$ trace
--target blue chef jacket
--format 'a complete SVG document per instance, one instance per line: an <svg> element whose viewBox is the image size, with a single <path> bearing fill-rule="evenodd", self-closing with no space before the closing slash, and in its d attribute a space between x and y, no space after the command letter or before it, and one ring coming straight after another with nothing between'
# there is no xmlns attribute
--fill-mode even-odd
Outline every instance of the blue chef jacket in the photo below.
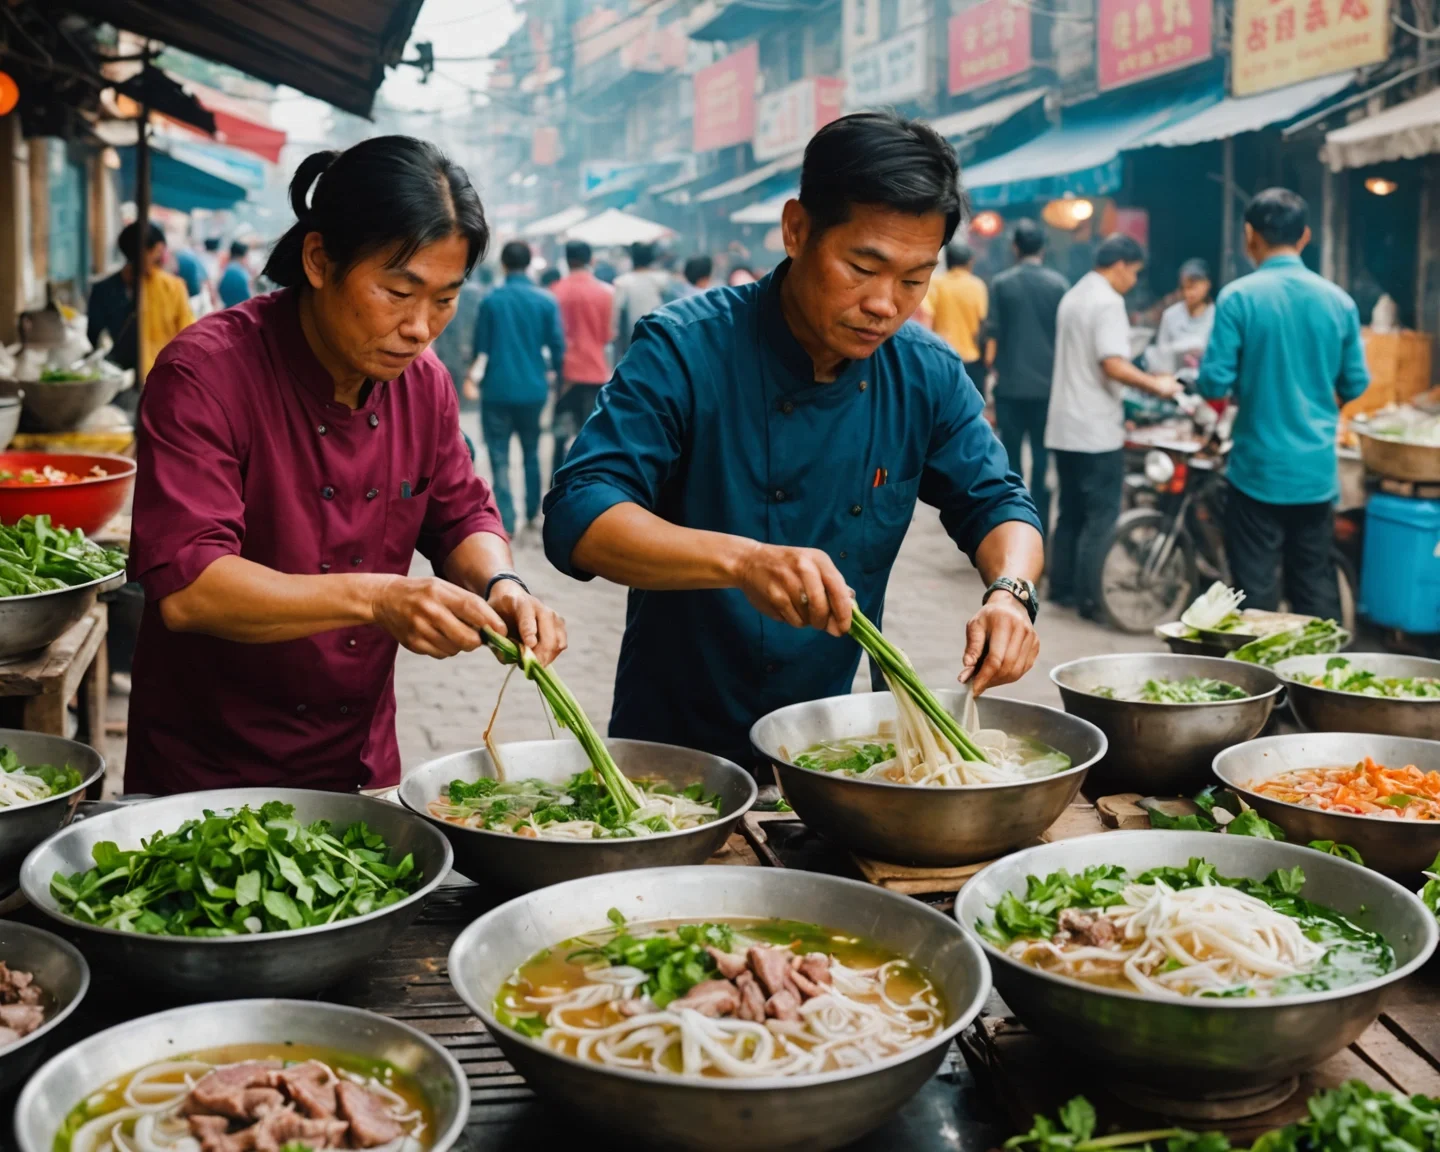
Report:
<svg viewBox="0 0 1440 1152"><path fill-rule="evenodd" d="M1033 503L982 414L983 402L950 347L927 331L909 324L866 360L849 362L833 383L815 383L812 362L791 333L780 310L779 287L786 264L758 283L695 295L648 315L544 500L546 554L563 573L589 580L570 560L576 544L597 516L618 503L633 502L678 525L827 552L856 593L865 614L879 621L888 576L919 499L939 508L946 531L970 557L989 531L1006 520L1039 525ZM630 591L609 734L698 748L744 762L749 759L748 728L761 716L786 704L849 693L861 653L854 640L765 618L736 590Z"/></svg>

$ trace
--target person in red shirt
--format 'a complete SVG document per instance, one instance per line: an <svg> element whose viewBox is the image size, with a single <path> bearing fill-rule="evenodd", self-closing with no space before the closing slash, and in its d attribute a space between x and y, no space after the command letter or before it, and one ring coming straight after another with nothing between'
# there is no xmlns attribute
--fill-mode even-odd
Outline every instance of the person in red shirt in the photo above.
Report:
<svg viewBox="0 0 1440 1152"><path fill-rule="evenodd" d="M557 400L552 420L553 453L551 471L551 484L579 430L594 409L600 388L609 380L610 371L605 348L614 339L613 288L596 278L590 270L592 251L590 245L581 241L570 241L566 246L566 260L571 273L555 284L553 290L559 304L566 347Z"/></svg>
<svg viewBox="0 0 1440 1152"><path fill-rule="evenodd" d="M299 221L277 243L264 272L283 289L210 315L166 346L149 376L140 407L130 572L145 588L146 600L133 668L125 784L127 791L161 794L237 785L296 786L340 791L394 784L400 775L393 683L397 646L439 658L478 648L485 627L516 637L547 663L566 646L563 621L530 594L517 574L490 490L476 474L459 428L456 392L429 344L452 318L460 288L490 238L482 206L465 172L427 142L392 135L308 157L295 173L290 198ZM408 576L416 547L431 560L436 577Z"/></svg>

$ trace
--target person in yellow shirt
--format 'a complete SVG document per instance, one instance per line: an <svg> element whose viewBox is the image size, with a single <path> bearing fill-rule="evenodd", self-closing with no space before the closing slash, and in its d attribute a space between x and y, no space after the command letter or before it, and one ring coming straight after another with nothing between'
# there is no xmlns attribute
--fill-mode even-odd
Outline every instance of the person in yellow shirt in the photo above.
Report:
<svg viewBox="0 0 1440 1152"><path fill-rule="evenodd" d="M971 271L975 254L967 244L956 240L946 247L946 272L933 278L927 297L933 330L950 344L960 357L971 380L983 393L985 373L980 344L980 333L988 312L988 292L985 282Z"/></svg>
<svg viewBox="0 0 1440 1152"><path fill-rule="evenodd" d="M161 349L194 320L183 280L163 269L166 252L165 234L154 222L147 226L143 256L140 250L141 225L133 222L121 230L117 245L126 262L120 270L92 285L87 312L87 331L92 344L97 343L102 332L108 332L113 346L108 358L121 368L149 370ZM143 325L137 340L134 289L138 269L144 269Z"/></svg>

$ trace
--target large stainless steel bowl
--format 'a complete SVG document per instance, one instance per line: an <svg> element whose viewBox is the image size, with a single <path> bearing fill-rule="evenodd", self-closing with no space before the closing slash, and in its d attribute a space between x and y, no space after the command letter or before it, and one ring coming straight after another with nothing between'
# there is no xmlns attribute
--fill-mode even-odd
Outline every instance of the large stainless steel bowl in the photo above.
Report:
<svg viewBox="0 0 1440 1152"><path fill-rule="evenodd" d="M1330 840L1356 848L1367 866L1381 872L1413 881L1440 854L1440 821L1421 821L1323 811L1274 799L1253 790L1260 783L1282 773L1303 768L1351 766L1369 756L1390 768L1414 764L1421 771L1440 771L1440 742L1370 734L1314 732L1266 737L1225 750L1216 757L1212 768L1221 781L1237 792L1264 817L1279 825L1293 843L1307 843L1313 840Z"/></svg>
<svg viewBox="0 0 1440 1152"><path fill-rule="evenodd" d="M6 449L18 430L22 409L21 402L24 394L16 396L0 396L0 453Z"/></svg>
<svg viewBox="0 0 1440 1152"><path fill-rule="evenodd" d="M0 597L0 663L43 649L69 629L92 608L99 593L112 591L127 582L123 571L97 580L57 590L16 597Z"/></svg>
<svg viewBox="0 0 1440 1152"><path fill-rule="evenodd" d="M1105 736L1092 725L1046 706L984 695L977 702L981 725L1045 742L1071 757L1072 767L1062 773L1014 784L944 787L902 785L801 768L792 763L795 756L818 742L871 735L897 718L894 699L887 691L835 697L792 705L765 716L751 728L750 739L757 752L772 763L789 803L811 829L868 858L917 866L945 866L988 859L1033 840L1058 819L1078 791L1090 766L1105 752ZM958 716L965 700L962 691L942 690L935 693L941 704Z"/></svg>
<svg viewBox="0 0 1440 1152"><path fill-rule="evenodd" d="M1307 681L1323 674L1332 655L1296 656L1275 664L1274 671L1283 679L1292 711L1303 726L1313 731L1362 732L1440 740L1440 698L1413 700L1381 698L1317 687ZM1440 660L1391 654L1352 653L1345 656L1353 668L1371 670L1383 677L1440 677Z"/></svg>
<svg viewBox="0 0 1440 1152"><path fill-rule="evenodd" d="M453 857L447 840L425 821L394 804L367 796L292 789L252 788L190 793L126 805L71 825L33 850L22 866L21 887L31 903L64 926L99 967L123 973L180 998L286 995L309 993L326 988L388 946L408 926L451 867ZM260 805L271 800L293 805L299 821L329 820L337 830L362 821L386 839L397 859L412 853L423 885L405 899L366 915L300 930L221 938L172 937L120 931L84 924L62 912L49 887L53 874L83 872L93 866L92 848L107 839L129 849L158 832L170 832L205 812Z"/></svg>
<svg viewBox="0 0 1440 1152"><path fill-rule="evenodd" d="M691 749L632 740L608 740L606 744L621 771L629 777L659 779L679 789L697 783L721 798L720 818L694 829L634 838L575 841L531 838L459 826L429 815L428 805L445 791L451 781L495 777L494 763L487 749L475 749L432 760L407 773L398 791L401 802L440 830L453 846L457 870L472 880L507 897L579 877L638 868L701 864L724 845L737 823L756 800L757 788L750 774L731 761ZM559 783L591 767L583 748L573 739L511 743L498 746L506 774L512 780L534 778Z"/></svg>
<svg viewBox="0 0 1440 1152"><path fill-rule="evenodd" d="M1082 658L1055 667L1049 676L1060 691L1065 711L1091 722L1105 734L1109 745L1105 756L1092 768L1086 792L1093 795L1133 792L1152 795L1189 793L1207 784L1214 756L1225 748L1257 736L1268 721L1282 687L1275 673L1264 667L1220 658L1166 654L1123 654ZM1109 698L1095 694L1097 688L1109 687L1121 694L1138 689L1148 678L1183 678L1193 675L1231 682L1250 693L1245 699L1213 703L1156 704Z"/></svg>
<svg viewBox="0 0 1440 1152"><path fill-rule="evenodd" d="M1353 425L1357 434L1362 459L1367 469L1379 475L1403 481L1426 483L1440 482L1440 446L1430 445L1371 434L1357 423Z"/></svg>
<svg viewBox="0 0 1440 1152"><path fill-rule="evenodd" d="M80 381L40 381L8 382L0 388L0 392L23 396L23 409L42 432L62 432L77 428L86 418L112 400L130 385L125 376L108 375Z"/></svg>
<svg viewBox="0 0 1440 1152"><path fill-rule="evenodd" d="M457 1142L468 1119L469 1091L465 1073L455 1059L436 1041L403 1023L357 1008L322 1002L269 999L228 1001L187 1006L132 1020L88 1037L47 1062L21 1092L15 1112L15 1130L21 1152L51 1152L56 1133L71 1110L99 1087L151 1063L232 1045L273 1045L280 1056L286 1044L313 1045L361 1058L385 1061L417 1080L433 1115L431 1152L444 1152Z"/></svg>
<svg viewBox="0 0 1440 1152"><path fill-rule="evenodd" d="M69 765L80 772L83 781L75 788L33 803L0 808L0 893L9 890L18 878L21 863L34 846L68 823L87 788L101 777L105 770L105 761L93 748L68 739L21 730L0 729L0 748L7 747L14 751L22 765Z"/></svg>
<svg viewBox="0 0 1440 1152"><path fill-rule="evenodd" d="M977 1016L989 993L989 976L978 948L945 917L912 900L863 883L802 871L686 866L583 878L519 897L475 921L459 936L448 958L452 983L533 1089L593 1125L651 1146L705 1150L822 1150L848 1143L881 1123L924 1085L941 1063L951 1040ZM910 959L937 984L947 1009L946 1028L908 1052L871 1066L832 1074L752 1079L687 1079L606 1067L559 1054L500 1025L492 1012L495 995L516 969L537 952L582 933L603 929L613 907L631 921L761 918L795 919L863 936Z"/></svg>
<svg viewBox="0 0 1440 1152"><path fill-rule="evenodd" d="M46 995L46 1017L42 1026L8 1047L0 1047L0 1093L21 1083L40 1060L53 1038L54 1031L76 1010L89 988L90 978L89 968L80 952L70 944L49 932L13 920L0 920L0 961L13 970L31 973Z"/></svg>
<svg viewBox="0 0 1440 1152"><path fill-rule="evenodd" d="M999 994L1029 1029L1072 1050L1091 1067L1104 1067L1107 1083L1133 1084L1165 1096L1192 1099L1237 1095L1263 1100L1267 1089L1319 1063L1354 1040L1378 1017L1387 990L1422 966L1437 946L1437 922L1412 892L1375 872L1299 845L1259 839L1166 831L1109 833L1044 845L999 860L967 883L956 901L955 916L985 949ZM1192 856L1213 860L1225 875L1262 879L1277 869L1300 866L1306 875L1303 895L1383 934L1395 949L1397 968L1385 977L1353 987L1276 999L1161 999L1082 983L1025 966L981 938L975 928L1006 892L1024 896L1027 875L1043 876L1063 868L1075 873L1094 865L1117 864L1135 873L1159 866L1184 866Z"/></svg>

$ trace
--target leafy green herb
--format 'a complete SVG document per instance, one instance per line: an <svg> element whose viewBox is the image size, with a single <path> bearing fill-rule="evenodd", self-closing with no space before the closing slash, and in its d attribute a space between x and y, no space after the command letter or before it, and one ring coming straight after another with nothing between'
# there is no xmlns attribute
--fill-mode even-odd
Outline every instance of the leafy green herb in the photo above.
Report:
<svg viewBox="0 0 1440 1152"><path fill-rule="evenodd" d="M248 806L220 813L209 811L168 834L158 833L135 850L122 850L112 841L99 842L92 850L95 868L68 876L58 872L51 879L51 891L63 912L86 924L155 935L226 936L290 930L326 924L369 913L405 899L422 881L411 854L392 864L388 843L361 822L334 832L327 820L301 825L290 805L272 801L255 810Z"/></svg>
<svg viewBox="0 0 1440 1152"><path fill-rule="evenodd" d="M1090 689L1090 693L1112 699L1122 699L1138 702L1164 704L1181 704L1231 701L1248 698L1250 694L1244 689L1232 683L1212 678L1192 676L1181 678L1154 678L1146 680L1138 691L1122 694L1109 685Z"/></svg>
<svg viewBox="0 0 1440 1152"><path fill-rule="evenodd" d="M1354 667L1346 657L1333 657L1327 661L1325 672L1318 678L1303 673L1291 677L1299 682L1330 690L1376 697L1399 699L1440 699L1440 677L1383 677L1370 670Z"/></svg>
<svg viewBox="0 0 1440 1152"><path fill-rule="evenodd" d="M727 953L734 945L734 930L727 925L710 923L688 924L640 937L628 933L623 915L612 908L607 915L618 933L607 942L578 950L566 958L571 961L592 957L605 960L610 965L627 965L648 973L648 978L640 989L641 994L648 994L657 1006L662 1009L697 984L712 978L717 971L715 963L706 950L709 945Z"/></svg>
<svg viewBox="0 0 1440 1152"><path fill-rule="evenodd" d="M16 752L5 746L0 746L0 810L16 804L31 803L72 790L80 785L83 779L81 772L67 764L62 766L48 765L22 764Z"/></svg>
<svg viewBox="0 0 1440 1152"><path fill-rule="evenodd" d="M126 557L119 550L103 547L87 539L81 530L52 526L49 516L24 516L13 526L0 525L0 598L31 595L91 582L124 570Z"/></svg>
<svg viewBox="0 0 1440 1152"><path fill-rule="evenodd" d="M1270 666L1293 656L1331 653L1339 651L1350 640L1350 634L1332 619L1320 620L1316 619L1301 626L1270 634L1249 642L1229 654L1229 658L1250 663Z"/></svg>
<svg viewBox="0 0 1440 1152"><path fill-rule="evenodd" d="M1440 854L1437 854L1429 869L1423 872L1427 879L1418 894L1427 907L1440 919Z"/></svg>
<svg viewBox="0 0 1440 1152"><path fill-rule="evenodd" d="M1232 820L1226 826L1226 833L1230 835L1248 836L1256 838L1282 841L1286 838L1282 828L1261 816L1254 809L1248 809Z"/></svg>
<svg viewBox="0 0 1440 1152"><path fill-rule="evenodd" d="M528 1038L537 1038L543 1034L547 1026L543 1017L539 1015L517 1015L502 1007L496 1009L496 1018L500 1024Z"/></svg>
<svg viewBox="0 0 1440 1152"><path fill-rule="evenodd" d="M661 833L675 830L675 826L663 815L636 822L623 814L614 794L593 769L588 769L559 784L538 779L502 782L484 777L472 783L453 779L444 793L455 813L441 811L446 818L460 818L468 821L473 815L485 829L514 831L521 826L587 821L598 825L597 838L626 838L650 832ZM643 798L655 796L679 796L720 812L722 804L720 796L706 793L702 784L693 784L677 792L667 783L638 780L629 782Z"/></svg>
<svg viewBox="0 0 1440 1152"><path fill-rule="evenodd" d="M1215 832L1280 841L1288 839L1280 826L1264 818L1255 810L1248 807L1237 794L1212 784L1192 798L1201 812L1178 817L1151 809L1148 814L1151 827L1156 829ZM1329 840L1315 840L1306 845L1313 849L1363 865L1363 859L1354 847Z"/></svg>
<svg viewBox="0 0 1440 1152"><path fill-rule="evenodd" d="M831 749L801 753L796 756L795 763L797 767L814 770L849 773L861 773L879 763L893 759L897 756L896 747L893 743L882 744L868 742L850 746L838 745Z"/></svg>

